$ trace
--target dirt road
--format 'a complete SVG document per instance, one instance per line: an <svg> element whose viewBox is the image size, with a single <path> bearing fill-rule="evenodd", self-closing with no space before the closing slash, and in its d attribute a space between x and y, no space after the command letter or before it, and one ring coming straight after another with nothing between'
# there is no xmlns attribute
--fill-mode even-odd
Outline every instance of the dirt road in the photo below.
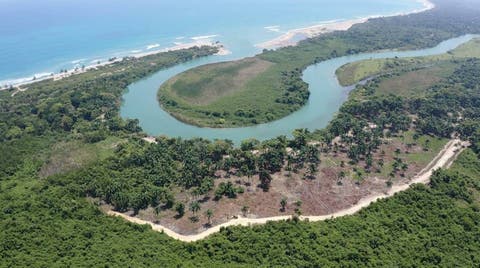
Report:
<svg viewBox="0 0 480 268"><path fill-rule="evenodd" d="M436 169L443 168L448 168L465 147L469 145L467 142L463 142L455 139L448 142L439 154L432 160L428 166L424 169L414 178L406 184L393 186L387 193L367 197L361 200L355 205L347 209L336 212L331 214L318 216L301 216L300 219L303 220L307 219L312 222L318 221L355 214L357 212L382 198L387 198L392 196L396 193L406 190L413 184L421 183L425 184L428 183L432 174ZM259 224L264 224L270 221L278 221L290 219L293 216L281 216L255 219L245 218L240 216L236 219L230 221L213 227L201 233L193 235L181 235L161 225L146 221L117 212L113 211L107 211L108 215L117 216L134 223L141 224L146 224L151 226L153 230L162 232L175 239L185 242L191 242L203 239L214 233L219 232L222 227L235 226L247 226Z"/></svg>

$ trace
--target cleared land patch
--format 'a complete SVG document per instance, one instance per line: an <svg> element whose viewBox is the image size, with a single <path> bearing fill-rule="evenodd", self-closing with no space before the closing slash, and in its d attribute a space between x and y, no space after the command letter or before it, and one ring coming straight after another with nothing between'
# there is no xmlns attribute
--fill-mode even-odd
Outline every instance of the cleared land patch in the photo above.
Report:
<svg viewBox="0 0 480 268"><path fill-rule="evenodd" d="M84 144L77 141L61 142L54 145L50 154L46 162L41 168L39 173L40 177L47 177L53 175L67 172L81 168L83 166L94 163L94 162L103 160L113 155L115 147L124 141L115 137L109 137L109 138L100 142L92 144Z"/></svg>
<svg viewBox="0 0 480 268"><path fill-rule="evenodd" d="M215 185L227 182L234 182L234 186L244 188L244 193L238 195L234 198L225 197L220 200L216 200L207 196L199 199L203 211L210 210L214 212L209 226L206 216L199 213L200 221L191 221L192 212L188 211L184 217L176 217L176 212L172 210L167 210L157 213L153 207L142 210L136 215L132 211L128 211L123 215L132 215L142 220L163 225L173 231L183 235L197 234L208 230L213 226L225 223L241 215L247 218L261 218L279 216L295 215L301 212L302 215L326 215L346 209L354 205L367 196L378 195L389 191L393 185L400 186L410 182L442 149L448 143L446 139L433 139L427 136L421 136L416 140L411 137L413 132L409 131L393 138L390 142L383 144L373 156L375 164L367 172L364 168L367 163L363 160L356 164L348 164L349 159L344 150L323 154L321 158L321 164L313 180L303 178L306 168L295 172L287 171L285 166L280 172L273 174L271 189L267 193L258 188L260 182L257 175L251 178L219 172L219 176L215 181ZM187 204L193 198L191 193L180 191L176 194L176 199ZM406 169L394 171L395 159L400 159L407 165ZM111 211L113 207L105 204L101 207L106 211ZM280 203L282 199L286 199L286 205L283 210ZM425 146L426 139L432 141ZM396 153L396 148L402 152ZM381 165L377 164L383 159Z"/></svg>

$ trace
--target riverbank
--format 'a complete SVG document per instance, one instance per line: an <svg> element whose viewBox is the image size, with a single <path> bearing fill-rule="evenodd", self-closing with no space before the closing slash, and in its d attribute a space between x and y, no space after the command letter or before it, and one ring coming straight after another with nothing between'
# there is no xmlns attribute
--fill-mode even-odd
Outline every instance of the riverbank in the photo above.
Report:
<svg viewBox="0 0 480 268"><path fill-rule="evenodd" d="M369 19L385 17L402 16L424 12L435 8L435 4L427 0L418 0L423 4L424 8L414 10L410 12L398 13L390 15L377 15L361 18L348 20L344 20L310 26L305 28L293 29L278 37L273 39L256 45L257 47L265 49L274 49L289 46L293 46L302 40L315 37L319 35L336 31L345 31L349 29L354 25L367 22Z"/></svg>

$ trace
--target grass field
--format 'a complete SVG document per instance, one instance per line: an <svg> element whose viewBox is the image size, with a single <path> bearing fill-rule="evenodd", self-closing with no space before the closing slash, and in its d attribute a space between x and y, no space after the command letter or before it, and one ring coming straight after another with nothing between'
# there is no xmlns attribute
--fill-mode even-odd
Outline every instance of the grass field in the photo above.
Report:
<svg viewBox="0 0 480 268"><path fill-rule="evenodd" d="M225 96L241 91L248 90L248 82L255 78L259 74L265 72L273 63L255 58L247 58L237 62L229 62L214 64L210 64L189 70L171 79L164 84L160 89L166 94L171 94L192 105L208 105Z"/></svg>
<svg viewBox="0 0 480 268"><path fill-rule="evenodd" d="M71 171L102 160L114 155L114 150L118 144L126 141L113 136L99 142L92 144L86 144L76 140L64 142L60 142L53 145L49 154L48 158L42 167L39 172L40 177L47 177L56 174Z"/></svg>
<svg viewBox="0 0 480 268"><path fill-rule="evenodd" d="M433 76L431 71L415 74L411 73L399 80L390 82L394 83L398 82L403 84L404 82L413 83L409 86L415 87L419 84L427 84L434 83L449 74L452 69L445 63L458 58L480 57L480 38L476 38L445 54L423 57L408 58L398 59L394 58L384 59L375 59L365 60L347 64L339 68L336 72L338 78L341 85L345 86L352 85L364 79L383 73L396 71L406 66L416 65L420 68L426 65L430 66L433 64L440 66Z"/></svg>
<svg viewBox="0 0 480 268"><path fill-rule="evenodd" d="M433 137L425 135L421 135L416 139L414 139L414 131L408 131L404 132L402 136L398 138L400 142L407 145L410 144L415 144L423 148L423 151L417 152L410 152L407 154L403 153L403 156L410 162L414 162L420 165L425 166L440 152L447 143L448 139Z"/></svg>
<svg viewBox="0 0 480 268"><path fill-rule="evenodd" d="M446 78L453 73L456 66L449 61L442 61L433 66L427 68L409 71L400 74L400 75L391 77L391 78L380 82L376 91L377 94L382 94L386 95L393 94L406 97L417 96L425 94L427 89Z"/></svg>

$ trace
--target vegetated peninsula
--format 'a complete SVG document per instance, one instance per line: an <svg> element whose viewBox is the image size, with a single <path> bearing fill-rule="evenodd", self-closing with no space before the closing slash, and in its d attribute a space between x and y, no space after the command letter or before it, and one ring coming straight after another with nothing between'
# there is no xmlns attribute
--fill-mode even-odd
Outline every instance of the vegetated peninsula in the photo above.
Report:
<svg viewBox="0 0 480 268"><path fill-rule="evenodd" d="M346 86L352 85L366 79L372 78L382 73L388 73L389 69L393 71L402 67L415 65L419 68L410 71L411 76L400 82L405 83L419 83L429 85L428 81L418 81L418 76L425 78L418 74L423 74L424 70L428 70L431 65L440 65L440 63L447 63L457 59L462 59L475 58L480 56L480 39L476 38L469 42L462 45L456 49L444 54L425 57L407 58L400 59L398 58L376 59L372 59L349 63L336 70L336 74L341 85ZM402 87L407 88L411 92L422 92L422 90L417 90L416 85L401 86ZM438 81L438 77L428 77L431 82ZM444 76L450 74L453 68L452 68L448 68L449 72L443 72ZM392 85L392 89L398 89L400 85ZM454 66L453 64L449 64L450 67Z"/></svg>
<svg viewBox="0 0 480 268"><path fill-rule="evenodd" d="M281 136L267 141L247 140L236 146L231 141L161 137L146 141L137 120L124 120L119 113L122 96L128 85L161 69L218 52L216 47L199 47L157 54L142 58L129 58L56 81L50 80L29 84L27 88L0 91L0 160L0 264L8 267L91 266L174 267L248 267L275 266L298 267L367 267L376 266L399 267L475 267L480 261L480 201L480 116L480 63L477 38L446 54L406 59L383 59L352 63L337 71L346 85L370 78L356 86L329 125L321 130L296 130L291 139ZM284 75L301 82L301 71L311 64L343 55L392 49L422 49L456 36L480 33L480 8L476 2L467 0L458 2L435 0L436 9L413 15L371 19L344 32L330 33L301 42L296 46L265 52L255 57L223 64L217 73L217 65L203 67L188 74L191 80L172 80L172 96L196 103L209 102L184 86L192 81L202 85L232 84L223 77L226 69L237 77L244 70L267 68L254 79L269 77L271 83L285 85ZM163 226L185 235L201 233L238 216L247 220L269 216L281 216L282 221L249 227L226 227L200 241L186 244L154 230L149 226L127 222L124 218ZM393 189L407 189L412 182L423 182L390 198L381 200L353 215L312 223L302 221L302 216L328 215L353 206L372 196L382 196ZM204 86L201 93L225 99L214 87ZM250 82L241 80L234 86L248 87ZM107 216L109 210L125 218ZM431 172L440 162L442 169Z"/></svg>

